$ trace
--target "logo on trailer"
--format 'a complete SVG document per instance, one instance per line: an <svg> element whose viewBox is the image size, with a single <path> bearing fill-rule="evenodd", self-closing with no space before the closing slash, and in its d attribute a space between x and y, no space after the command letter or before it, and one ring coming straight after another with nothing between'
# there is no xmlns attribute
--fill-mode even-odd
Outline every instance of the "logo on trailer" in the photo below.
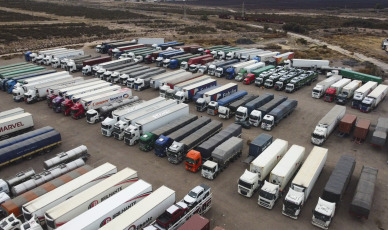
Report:
<svg viewBox="0 0 388 230"><path fill-rule="evenodd" d="M111 217L108 217L102 221L100 225L100 227L102 227L111 221Z"/></svg>
<svg viewBox="0 0 388 230"><path fill-rule="evenodd" d="M90 208L94 207L99 203L98 200L94 200L93 203L92 201L88 207L88 209L92 209Z"/></svg>
<svg viewBox="0 0 388 230"><path fill-rule="evenodd" d="M125 94L124 93L123 98L125 98L125 99L130 97L129 94Z"/></svg>
<svg viewBox="0 0 388 230"><path fill-rule="evenodd" d="M3 131L11 130L17 127L22 127L25 125L21 122L17 122L17 123L6 126L0 127L0 132L5 132Z"/></svg>

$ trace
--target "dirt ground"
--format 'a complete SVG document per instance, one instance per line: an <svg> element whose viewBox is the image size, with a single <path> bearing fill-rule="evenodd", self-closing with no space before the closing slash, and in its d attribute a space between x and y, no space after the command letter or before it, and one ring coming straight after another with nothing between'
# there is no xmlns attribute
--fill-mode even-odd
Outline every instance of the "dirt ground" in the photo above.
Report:
<svg viewBox="0 0 388 230"><path fill-rule="evenodd" d="M329 155L323 171L316 184L298 220L293 220L281 215L282 201L277 202L273 210L268 210L257 205L258 192L251 199L240 196L237 192L237 180L249 166L242 162L248 154L248 144L244 145L243 156L241 160L233 163L213 181L208 181L199 175L184 170L184 164L172 165L164 158L157 157L151 152L145 153L139 150L137 146L130 147L112 138L107 138L101 135L100 124L90 125L84 119L74 120L61 114L56 114L48 108L45 101L30 105L13 102L12 96L0 91L0 111L6 110L17 107L21 107L33 114L36 129L48 125L52 126L61 133L63 141L62 145L50 153L1 169L0 174L2 178L7 178L28 167L32 167L39 173L43 168L43 161L52 157L57 153L68 150L83 144L87 146L91 155L87 163L95 167L99 166L105 162L109 162L117 166L119 170L128 167L138 171L139 177L152 184L154 190L163 185L167 186L176 191L176 200L180 200L193 187L201 183L209 184L212 190L214 199L212 209L204 216L210 219L212 227L219 225L229 230L284 229L315 229L311 223L311 212L314 208L325 184L341 155L346 154L356 157L357 163L348 188L338 209L330 228L335 230L352 229L388 229L388 198L385 193L388 182L387 159L387 146L381 149L373 148L369 143L369 136L366 142L360 145L351 142L351 137L341 138L333 134L323 146L329 149ZM311 98L311 92L314 85L307 86L292 94L287 94L270 89L260 89L252 85L247 86L239 83L239 88L247 91L251 94L273 93L275 95L285 95L292 99L298 100L298 107L289 117L282 121L273 131L267 132L259 128L243 129L242 137L244 141L251 140L263 132L288 141L290 146L294 144L306 147L306 156L314 146L310 142L311 133L319 119L335 105ZM368 220L362 221L355 219L349 215L348 210L363 164L380 169L375 190L374 203ZM347 113L354 114L361 118L370 119L373 125L369 132L370 136L379 116L386 116L388 109L387 101L383 101L381 105L374 111L368 114L362 113L347 106ZM147 100L158 96L158 91L150 89L141 92L133 91L133 94L138 96L142 99ZM9 64L23 61L20 57L9 60L2 60L1 65ZM223 128L233 123L233 119L223 120L217 117L212 118L223 122ZM190 112L199 116L208 116L204 113L195 112L195 105L190 103ZM219 84L225 84L231 81L216 78ZM94 50L84 47L87 54L96 54ZM72 76L82 76L79 72ZM319 81L325 78L321 75Z"/></svg>

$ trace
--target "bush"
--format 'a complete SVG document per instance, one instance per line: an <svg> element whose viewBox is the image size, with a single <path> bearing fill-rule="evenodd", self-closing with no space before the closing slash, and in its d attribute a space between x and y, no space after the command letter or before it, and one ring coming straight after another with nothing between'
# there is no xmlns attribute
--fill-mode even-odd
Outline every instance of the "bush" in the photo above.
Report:
<svg viewBox="0 0 388 230"><path fill-rule="evenodd" d="M286 24L282 26L283 30L288 31L294 32L296 33L305 34L307 33L307 29L306 27L301 25L297 23L288 23L290 24Z"/></svg>

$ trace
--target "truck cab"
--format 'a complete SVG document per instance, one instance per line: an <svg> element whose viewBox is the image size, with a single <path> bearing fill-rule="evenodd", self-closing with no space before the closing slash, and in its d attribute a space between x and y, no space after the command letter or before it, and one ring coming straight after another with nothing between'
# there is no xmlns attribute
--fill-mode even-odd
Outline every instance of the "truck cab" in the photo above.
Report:
<svg viewBox="0 0 388 230"><path fill-rule="evenodd" d="M88 75L92 75L92 67L93 66L87 65L83 67L82 68L82 73L84 76Z"/></svg>
<svg viewBox="0 0 388 230"><path fill-rule="evenodd" d="M259 126L262 120L262 115L261 111L257 110L253 110L249 116L249 123L254 126L256 127L260 127Z"/></svg>
<svg viewBox="0 0 388 230"><path fill-rule="evenodd" d="M247 74L247 75L243 81L243 84L248 85L249 85L255 82L255 75L251 73Z"/></svg>
<svg viewBox="0 0 388 230"><path fill-rule="evenodd" d="M107 117L101 124L101 129L102 135L109 137L112 136L113 131L115 123L118 122L116 119L111 118Z"/></svg>
<svg viewBox="0 0 388 230"><path fill-rule="evenodd" d="M170 147L173 142L174 141L170 138L163 135L161 135L155 142L155 155L156 155L160 157L165 157L167 153L166 152L168 148L169 147Z"/></svg>
<svg viewBox="0 0 388 230"><path fill-rule="evenodd" d="M326 201L320 198L319 198L318 202L313 212L312 220L312 224L323 229L328 229L328 228L335 213L336 204L331 202Z"/></svg>
<svg viewBox="0 0 388 230"><path fill-rule="evenodd" d="M179 91L175 93L174 98L177 102L179 105L179 103L183 103L185 100L185 95L183 91Z"/></svg>
<svg viewBox="0 0 388 230"><path fill-rule="evenodd" d="M203 112L207 109L208 105L206 100L203 98L198 98L196 102L195 101L196 109L199 112Z"/></svg>
<svg viewBox="0 0 388 230"><path fill-rule="evenodd" d="M119 140L123 140L124 136L124 133L128 130L126 130L129 126L130 125L129 122L121 120L119 120L114 124L113 131L112 133L115 139ZM130 137L130 134L128 133L129 136L127 137Z"/></svg>
<svg viewBox="0 0 388 230"><path fill-rule="evenodd" d="M320 98L324 95L324 90L323 86L319 85L318 85L314 87L312 91L312 97L315 98L319 99Z"/></svg>
<svg viewBox="0 0 388 230"><path fill-rule="evenodd" d="M185 147L184 144L176 141L174 141L168 148L166 152L166 153L168 157L168 161L171 163L176 164L180 163L183 159L183 152L185 151Z"/></svg>
<svg viewBox="0 0 388 230"><path fill-rule="evenodd" d="M230 113L230 108L223 106L219 106L218 111L219 117L225 119L229 119L231 114Z"/></svg>
<svg viewBox="0 0 388 230"><path fill-rule="evenodd" d="M62 101L63 103L64 101L63 97L59 96L56 96L52 101L52 108L54 112L59 113L62 111L62 107L65 105L62 105Z"/></svg>
<svg viewBox="0 0 388 230"><path fill-rule="evenodd" d="M188 62L187 61L183 61L182 63L181 61L180 68L180 69L187 70L188 68Z"/></svg>
<svg viewBox="0 0 388 230"><path fill-rule="evenodd" d="M212 115L214 116L218 114L218 109L219 107L218 102L214 101L210 101L208 106L207 109L207 114Z"/></svg>
<svg viewBox="0 0 388 230"><path fill-rule="evenodd" d="M248 117L248 108L247 108L243 106L239 106L237 110L235 116L236 121L245 121Z"/></svg>
<svg viewBox="0 0 388 230"><path fill-rule="evenodd" d="M140 136L139 143L139 149L145 152L152 150L155 142L158 137L154 134L150 132L147 132Z"/></svg>
<svg viewBox="0 0 388 230"><path fill-rule="evenodd" d="M190 191L184 198L183 201L187 204L190 209L192 208L203 200L210 195L210 187L204 184L200 184L202 185L197 186Z"/></svg>
<svg viewBox="0 0 388 230"><path fill-rule="evenodd" d="M238 181L238 193L244 196L248 197L252 197L252 196L259 187L258 180L259 182L259 178L257 173L253 173L248 170L245 170L245 171Z"/></svg>
<svg viewBox="0 0 388 230"><path fill-rule="evenodd" d="M271 115L265 115L263 118L261 125L261 127L262 129L270 131L274 127L275 123L275 118Z"/></svg>
<svg viewBox="0 0 388 230"><path fill-rule="evenodd" d="M86 112L82 104L81 103L78 103L74 104L71 108L70 114L72 118L77 120L85 116Z"/></svg>
<svg viewBox="0 0 388 230"><path fill-rule="evenodd" d="M336 96L336 89L330 88L328 88L325 93L324 97L324 101L327 102L333 102Z"/></svg>
<svg viewBox="0 0 388 230"><path fill-rule="evenodd" d="M266 181L264 181L264 183L260 190L259 189L259 194L258 203L262 206L269 209L272 209L274 205L276 200L278 200L280 193L280 186L278 185L273 184Z"/></svg>
<svg viewBox="0 0 388 230"><path fill-rule="evenodd" d="M273 74L273 72L271 71L266 71L262 73L255 79L255 85L259 87L263 85L267 78Z"/></svg>
<svg viewBox="0 0 388 230"><path fill-rule="evenodd" d="M93 109L91 109L86 112L86 119L89 124L94 124L100 121L103 117L100 117L98 111Z"/></svg>
<svg viewBox="0 0 388 230"><path fill-rule="evenodd" d="M0 222L0 226L2 230L14 230L19 229L22 223L20 220L15 217L13 213L12 214L5 218Z"/></svg>
<svg viewBox="0 0 388 230"><path fill-rule="evenodd" d="M187 153L185 161L185 166L186 170L188 170L192 172L197 172L200 168L202 164L202 162L201 153L195 150L191 150Z"/></svg>
<svg viewBox="0 0 388 230"><path fill-rule="evenodd" d="M19 102L23 100L24 98L24 91L22 87L15 87L12 91L13 99L14 101Z"/></svg>
<svg viewBox="0 0 388 230"><path fill-rule="evenodd" d="M327 137L327 128L319 126L316 126L312 134L311 141L314 144L319 146L323 144Z"/></svg>
<svg viewBox="0 0 388 230"><path fill-rule="evenodd" d="M66 99L61 102L61 110L65 116L66 116L70 115L71 111L71 108L77 103L74 103L74 101L70 99Z"/></svg>
<svg viewBox="0 0 388 230"><path fill-rule="evenodd" d="M362 101L359 109L360 109L361 112L366 112L364 113L370 112L373 108L373 104L374 104L376 99L375 99L371 97L365 97Z"/></svg>
<svg viewBox="0 0 388 230"><path fill-rule="evenodd" d="M219 170L219 166L216 162L209 160L208 160L204 162L202 166L201 175L205 178L211 180L215 179L219 173L220 169Z"/></svg>
<svg viewBox="0 0 388 230"><path fill-rule="evenodd" d="M283 206L282 209L282 214L294 219L297 219L300 213L301 209L304 204L304 195L303 188L299 188L295 187L295 190L291 187L288 192L284 200Z"/></svg>
<svg viewBox="0 0 388 230"><path fill-rule="evenodd" d="M124 141L126 144L131 146L137 144L139 141L140 137L142 133L141 132L141 126L140 128L134 125L129 125L125 130L123 135Z"/></svg>

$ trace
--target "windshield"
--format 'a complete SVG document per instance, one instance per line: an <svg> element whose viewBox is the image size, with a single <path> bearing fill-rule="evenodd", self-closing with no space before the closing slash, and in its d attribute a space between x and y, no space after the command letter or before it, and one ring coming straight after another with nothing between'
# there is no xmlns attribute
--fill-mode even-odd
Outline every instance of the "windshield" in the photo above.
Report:
<svg viewBox="0 0 388 230"><path fill-rule="evenodd" d="M186 158L186 162L189 164L194 165L195 164L195 160L191 158L187 157Z"/></svg>
<svg viewBox="0 0 388 230"><path fill-rule="evenodd" d="M257 120L258 118L258 116L254 115L250 115L249 118L253 120Z"/></svg>
<svg viewBox="0 0 388 230"><path fill-rule="evenodd" d="M313 92L319 94L320 92L320 90L314 89L313 88Z"/></svg>
<svg viewBox="0 0 388 230"><path fill-rule="evenodd" d="M262 84L263 80L262 78L258 78L257 80L256 78L256 83L261 84Z"/></svg>
<svg viewBox="0 0 388 230"><path fill-rule="evenodd" d="M161 87L159 91L160 91L160 94L165 94L166 90L162 89Z"/></svg>
<svg viewBox="0 0 388 230"><path fill-rule="evenodd" d="M198 194L192 191L191 190L188 194L188 196L192 197L193 198L197 198Z"/></svg>
<svg viewBox="0 0 388 230"><path fill-rule="evenodd" d="M211 105L210 106L209 104L208 109L215 110L217 108L215 106Z"/></svg>
<svg viewBox="0 0 388 230"><path fill-rule="evenodd" d="M269 125L270 125L273 123L269 120L265 119L263 119L262 123Z"/></svg>
<svg viewBox="0 0 388 230"><path fill-rule="evenodd" d="M313 138L319 139L323 139L325 138L321 135L314 133L312 135Z"/></svg>
<svg viewBox="0 0 388 230"><path fill-rule="evenodd" d="M289 209L291 209L295 211L299 209L299 205L289 201L285 199L284 202L285 207Z"/></svg>
<svg viewBox="0 0 388 230"><path fill-rule="evenodd" d="M183 99L183 97L176 95L175 94L173 98L176 100L180 100L179 101Z"/></svg>
<svg viewBox="0 0 388 230"><path fill-rule="evenodd" d="M218 69L214 72L218 73L222 73L222 69L220 70Z"/></svg>
<svg viewBox="0 0 388 230"><path fill-rule="evenodd" d="M113 130L113 132L117 132L116 133L122 132L121 131L120 127L115 126Z"/></svg>
<svg viewBox="0 0 388 230"><path fill-rule="evenodd" d="M89 119L97 115L97 113L86 113L87 120L88 119Z"/></svg>
<svg viewBox="0 0 388 230"><path fill-rule="evenodd" d="M73 109L75 110L71 110L71 114L75 114L79 112L79 109Z"/></svg>
<svg viewBox="0 0 388 230"><path fill-rule="evenodd" d="M210 168L206 166L202 166L202 169L206 171L213 172L215 171L215 168Z"/></svg>
<svg viewBox="0 0 388 230"><path fill-rule="evenodd" d="M108 125L101 124L101 128L104 129L110 129L111 127L112 126Z"/></svg>
<svg viewBox="0 0 388 230"><path fill-rule="evenodd" d="M276 82L276 86L279 88L281 88L283 85L283 83L279 83L281 82L277 83Z"/></svg>
<svg viewBox="0 0 388 230"><path fill-rule="evenodd" d="M13 93L13 96L18 96L18 93Z"/></svg>
<svg viewBox="0 0 388 230"><path fill-rule="evenodd" d="M248 188L252 188L253 184L248 183L243 181L240 179L238 183L240 185L243 187Z"/></svg>
<svg viewBox="0 0 388 230"><path fill-rule="evenodd" d="M272 194L262 190L260 190L259 195L264 198L270 200L274 200L274 194Z"/></svg>
<svg viewBox="0 0 388 230"><path fill-rule="evenodd" d="M330 216L327 216L321 213L314 210L313 214L315 218L316 218L325 222L330 220Z"/></svg>
<svg viewBox="0 0 388 230"><path fill-rule="evenodd" d="M369 107L371 105L368 103L361 103L361 106L364 107Z"/></svg>
<svg viewBox="0 0 388 230"><path fill-rule="evenodd" d="M158 145L160 144L155 143L155 147L154 145L155 151L157 150L158 151L164 151L165 150L164 146Z"/></svg>
<svg viewBox="0 0 388 230"><path fill-rule="evenodd" d="M203 103L201 102L196 101L195 105L196 103L196 106L200 106L198 107L202 106Z"/></svg>
<svg viewBox="0 0 388 230"><path fill-rule="evenodd" d="M241 117L245 115L245 113L238 111L236 112L236 116L240 116Z"/></svg>
<svg viewBox="0 0 388 230"><path fill-rule="evenodd" d="M287 85L286 88L288 90L293 90L294 86L293 88L293 85Z"/></svg>

